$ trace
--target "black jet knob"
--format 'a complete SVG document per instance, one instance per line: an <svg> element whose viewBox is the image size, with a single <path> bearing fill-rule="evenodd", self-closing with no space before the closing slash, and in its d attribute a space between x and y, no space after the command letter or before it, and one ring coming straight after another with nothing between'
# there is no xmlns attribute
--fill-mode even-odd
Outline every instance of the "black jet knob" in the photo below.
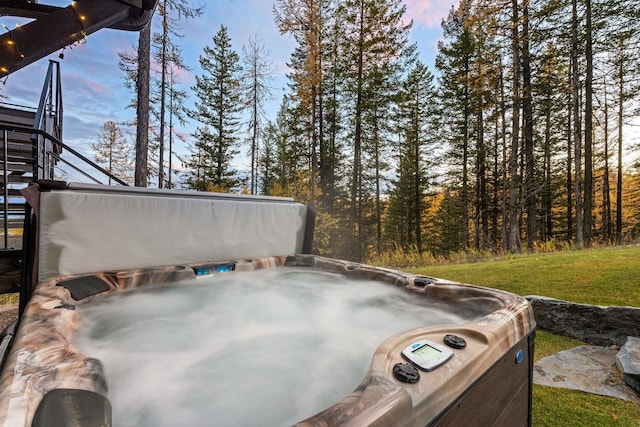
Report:
<svg viewBox="0 0 640 427"><path fill-rule="evenodd" d="M393 371L395 378L402 382L406 383L413 384L418 382L420 378L420 374L418 370L410 364L402 363L398 363L393 367Z"/></svg>
<svg viewBox="0 0 640 427"><path fill-rule="evenodd" d="M448 346L455 349L464 349L467 345L465 340L461 337L451 334L445 335L444 342L447 346Z"/></svg>

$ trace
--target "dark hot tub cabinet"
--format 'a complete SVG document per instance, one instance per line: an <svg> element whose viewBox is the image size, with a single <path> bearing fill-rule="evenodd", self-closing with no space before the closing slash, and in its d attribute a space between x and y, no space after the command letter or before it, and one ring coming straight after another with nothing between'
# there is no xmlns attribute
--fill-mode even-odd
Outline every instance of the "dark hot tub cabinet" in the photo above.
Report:
<svg viewBox="0 0 640 427"><path fill-rule="evenodd" d="M371 280L402 289L414 299L423 299L456 310L457 302L473 300L482 315L455 325L431 325L400 332L380 342L370 358L369 369L352 393L335 397L335 404L298 421L302 426L461 426L526 426L531 424L531 392L535 323L531 306L524 298L505 292L311 255L313 213L305 206L284 198L218 195L170 191L113 188L94 185L67 184L56 189L32 186L27 193L32 215L24 239L32 239L32 256L27 267L21 320L15 336L7 331L3 340L0 385L0 426L111 426L112 415L108 379L101 361L90 354L83 354L73 345L73 338L83 326L83 308L119 292L180 281L198 280L202 276L264 269L310 269L342 275L354 280ZM203 420L203 425L216 425L215 420Z"/></svg>

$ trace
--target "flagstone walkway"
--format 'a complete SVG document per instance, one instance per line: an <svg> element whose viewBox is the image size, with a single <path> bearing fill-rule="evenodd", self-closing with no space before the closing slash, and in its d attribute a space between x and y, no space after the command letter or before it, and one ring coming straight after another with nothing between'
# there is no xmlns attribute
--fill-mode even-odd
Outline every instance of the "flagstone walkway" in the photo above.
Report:
<svg viewBox="0 0 640 427"><path fill-rule="evenodd" d="M534 383L547 386L558 387L583 391L600 395L609 396L640 404L640 396L622 380L621 374L616 365L616 355L619 349L586 345L559 352L541 359L534 365Z"/></svg>

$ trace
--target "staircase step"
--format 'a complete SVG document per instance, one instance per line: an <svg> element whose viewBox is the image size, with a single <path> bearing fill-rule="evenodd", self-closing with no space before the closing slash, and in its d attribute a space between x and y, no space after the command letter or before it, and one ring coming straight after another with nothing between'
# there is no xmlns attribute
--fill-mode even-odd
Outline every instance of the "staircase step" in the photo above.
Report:
<svg viewBox="0 0 640 427"><path fill-rule="evenodd" d="M32 154L34 150L34 146L31 139L21 140L10 139L8 141L7 150L9 154L14 153L19 153ZM4 141L2 136L0 132L0 154L4 153Z"/></svg>
<svg viewBox="0 0 640 427"><path fill-rule="evenodd" d="M9 150L7 153L8 157L6 158L10 159L12 158L27 159L31 160L34 156L33 154L33 150L29 149L31 150L13 149L15 150ZM4 160L4 151L0 149L0 160Z"/></svg>
<svg viewBox="0 0 640 427"><path fill-rule="evenodd" d="M26 186L20 186L20 188L9 188L8 191L8 196L13 198L18 197L23 197L20 191L24 188L26 188ZM1 191L3 187L3 183L1 182L0 182L0 191ZM0 198L2 197L1 195Z"/></svg>
<svg viewBox="0 0 640 427"><path fill-rule="evenodd" d="M22 152L33 152L33 145L30 138L25 139L21 139L9 138L8 140L8 144L7 148L9 152L17 151ZM0 152L4 152L4 142L2 138L0 138Z"/></svg>
<svg viewBox="0 0 640 427"><path fill-rule="evenodd" d="M9 212L7 217L8 223L8 225L11 224L10 228L14 228L17 226L22 224L24 220L24 210L20 211L13 211ZM3 226L3 223L4 219L2 211L0 209L0 230Z"/></svg>
<svg viewBox="0 0 640 427"><path fill-rule="evenodd" d="M15 108L11 108L7 106L0 106L0 122L5 124L25 126L33 126L35 118L35 112L22 109Z"/></svg>
<svg viewBox="0 0 640 427"><path fill-rule="evenodd" d="M33 156L26 153L12 152L14 153L8 153L7 159L8 163L12 163L33 164ZM3 153L0 153L0 170L3 170L4 155Z"/></svg>
<svg viewBox="0 0 640 427"><path fill-rule="evenodd" d="M13 174L21 175L22 174L26 173L33 172L33 165L25 164L24 163L8 162L7 168L9 172L9 177ZM2 168L0 168L1 172Z"/></svg>
<svg viewBox="0 0 640 427"><path fill-rule="evenodd" d="M10 189L20 189L26 187L29 183L33 182L33 178L32 173L21 173L19 174L9 174L7 177L7 187ZM0 173L0 196L2 195L1 191L4 187L4 176Z"/></svg>
<svg viewBox="0 0 640 427"><path fill-rule="evenodd" d="M33 182L33 178L32 174L21 173L23 174L12 174L8 175L8 182L10 189L14 189L18 190L25 187L30 183ZM4 179L2 175L0 175L0 190L4 185Z"/></svg>
<svg viewBox="0 0 640 427"><path fill-rule="evenodd" d="M20 126L10 123L0 122L4 125L7 125L11 127L11 129L6 131L7 133L7 137L10 141L14 140L20 142L27 142L31 141L34 135L32 126ZM4 130L0 130L0 136L4 139Z"/></svg>
<svg viewBox="0 0 640 427"><path fill-rule="evenodd" d="M8 210L11 211L20 211L24 210L25 203L26 202L22 201L11 200L11 198L8 204ZM4 197L0 195L0 211L1 213L4 208Z"/></svg>
<svg viewBox="0 0 640 427"><path fill-rule="evenodd" d="M7 222L7 228L10 229L19 229L23 228L24 224L24 219L22 218L9 218ZM0 229L4 228L4 224L2 220L0 220ZM0 232L0 236L4 236L4 232Z"/></svg>

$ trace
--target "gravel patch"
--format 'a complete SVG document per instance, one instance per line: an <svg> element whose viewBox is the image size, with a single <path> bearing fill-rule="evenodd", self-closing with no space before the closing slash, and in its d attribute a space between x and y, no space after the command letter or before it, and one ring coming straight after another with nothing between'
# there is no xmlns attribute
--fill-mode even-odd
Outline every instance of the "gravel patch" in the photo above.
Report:
<svg viewBox="0 0 640 427"><path fill-rule="evenodd" d="M0 332L4 330L10 323L17 319L18 315L18 305L7 305L3 306L0 306Z"/></svg>

